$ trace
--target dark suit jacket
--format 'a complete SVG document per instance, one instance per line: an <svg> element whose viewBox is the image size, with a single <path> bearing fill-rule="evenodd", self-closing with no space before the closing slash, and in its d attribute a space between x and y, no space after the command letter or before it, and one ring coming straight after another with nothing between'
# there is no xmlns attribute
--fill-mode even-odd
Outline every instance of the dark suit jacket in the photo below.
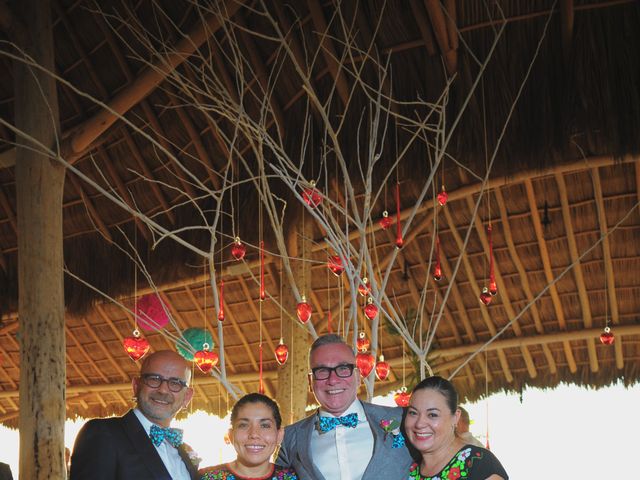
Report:
<svg viewBox="0 0 640 480"><path fill-rule="evenodd" d="M124 417L91 420L84 425L77 436L71 459L70 480L172 480L157 451L134 413L131 409ZM198 480L197 469L190 461L183 447L179 447L179 452L193 480Z"/></svg>
<svg viewBox="0 0 640 480"><path fill-rule="evenodd" d="M0 480L13 480L13 478L10 467L8 464L0 462Z"/></svg>
<svg viewBox="0 0 640 480"><path fill-rule="evenodd" d="M400 423L402 419L402 409L380 406L362 402L366 416L372 431L374 440L374 447L372 456L361 480L404 480L408 477L409 469L412 459L407 447L397 448L392 448L393 439L391 435L386 435L380 424L381 419L388 420L395 419ZM285 428L285 434L276 464L294 468L300 480L325 480L311 458L311 446L312 434L315 428L317 415L315 414Z"/></svg>

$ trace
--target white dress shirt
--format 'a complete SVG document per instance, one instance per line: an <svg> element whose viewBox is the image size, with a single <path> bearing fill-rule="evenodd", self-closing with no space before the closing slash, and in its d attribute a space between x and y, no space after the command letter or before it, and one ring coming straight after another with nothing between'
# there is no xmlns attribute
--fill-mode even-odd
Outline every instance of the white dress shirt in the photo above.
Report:
<svg viewBox="0 0 640 480"><path fill-rule="evenodd" d="M190 475L182 459L179 454L178 450L169 443L165 439L159 446L155 447L159 454L161 459L170 475L173 480L190 480ZM149 434L153 423L148 419L136 408L134 412L148 436Z"/></svg>
<svg viewBox="0 0 640 480"><path fill-rule="evenodd" d="M373 434L360 401L356 400L341 416L353 413L358 413L358 425L354 428L338 425L335 429L322 434L317 428L312 432L311 447L311 456L315 465L326 479L337 480L361 480L372 456L374 444ZM319 415L332 417L332 415L320 409Z"/></svg>

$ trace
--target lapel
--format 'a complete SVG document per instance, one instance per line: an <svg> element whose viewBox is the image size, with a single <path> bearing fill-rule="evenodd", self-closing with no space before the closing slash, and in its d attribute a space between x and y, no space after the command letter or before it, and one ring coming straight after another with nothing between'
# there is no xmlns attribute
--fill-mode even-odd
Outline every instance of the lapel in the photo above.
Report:
<svg viewBox="0 0 640 480"><path fill-rule="evenodd" d="M187 469L190 475L191 479L196 480L199 478L197 468L191 461L184 443L178 448L179 454Z"/></svg>
<svg viewBox="0 0 640 480"><path fill-rule="evenodd" d="M363 406L368 423L373 435L374 443L373 451L371 459L362 477L366 478L368 474L373 473L372 471L376 469L375 459L382 459L384 462L385 455L380 452L384 447L384 431L379 425L380 418L376 413L375 407L369 403L361 402Z"/></svg>
<svg viewBox="0 0 640 480"><path fill-rule="evenodd" d="M314 431L317 419L318 412L316 411L314 414L307 417L300 426L300 444L305 446L299 450L301 464L306 468L311 470L313 479L324 480L326 479L324 477L316 466L311 457L311 451L312 435Z"/></svg>
<svg viewBox="0 0 640 480"><path fill-rule="evenodd" d="M151 473L153 479L170 479L170 476L158 453L144 429L138 420L132 409L126 415L122 417L122 422L125 433L130 440L134 448L140 455L144 464Z"/></svg>

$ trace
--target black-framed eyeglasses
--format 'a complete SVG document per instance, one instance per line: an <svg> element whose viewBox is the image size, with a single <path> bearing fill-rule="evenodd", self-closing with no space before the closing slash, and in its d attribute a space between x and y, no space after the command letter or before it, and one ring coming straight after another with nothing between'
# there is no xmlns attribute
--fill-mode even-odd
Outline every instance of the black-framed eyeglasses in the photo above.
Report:
<svg viewBox="0 0 640 480"><path fill-rule="evenodd" d="M356 364L341 364L334 367L316 367L311 369L314 380L328 380L332 372L339 378L347 378L351 377L355 368Z"/></svg>
<svg viewBox="0 0 640 480"><path fill-rule="evenodd" d="M185 381L177 378L166 378L160 375L156 374L142 374L140 378L145 385L151 388L160 388L163 382L167 382L167 387L171 392L178 393L184 388L188 386Z"/></svg>

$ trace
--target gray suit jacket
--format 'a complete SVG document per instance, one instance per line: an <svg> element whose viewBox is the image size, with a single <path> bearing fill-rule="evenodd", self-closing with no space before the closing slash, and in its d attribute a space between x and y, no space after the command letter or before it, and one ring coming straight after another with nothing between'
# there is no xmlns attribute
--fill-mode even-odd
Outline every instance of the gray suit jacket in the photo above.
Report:
<svg viewBox="0 0 640 480"><path fill-rule="evenodd" d="M407 478L412 459L407 448L392 448L393 438L389 434L385 440L385 432L380 425L380 421L394 419L401 423L402 415L402 408L385 407L362 402L366 416L372 431L374 439L374 447L372 456L361 480L403 480ZM311 457L311 447L312 433L316 425L317 415L313 414L300 421L285 428L285 434L276 463L281 466L291 467L295 469L300 480L336 480L334 479L325 479L316 466Z"/></svg>

